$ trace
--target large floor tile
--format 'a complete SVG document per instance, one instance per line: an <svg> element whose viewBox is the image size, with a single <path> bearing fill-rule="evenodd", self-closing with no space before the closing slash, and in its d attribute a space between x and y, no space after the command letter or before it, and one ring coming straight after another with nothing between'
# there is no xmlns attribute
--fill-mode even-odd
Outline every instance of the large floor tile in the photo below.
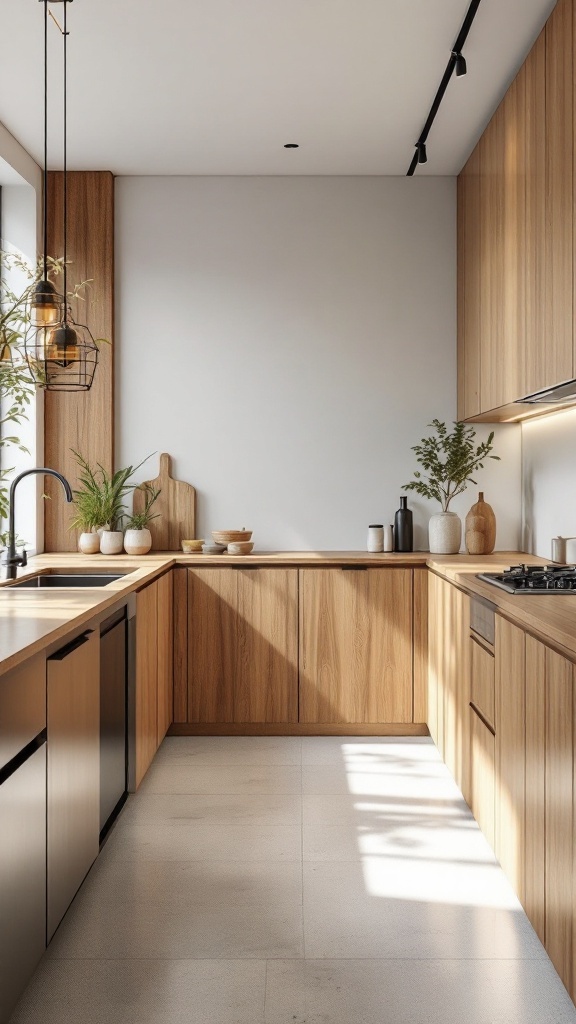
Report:
<svg viewBox="0 0 576 1024"><path fill-rule="evenodd" d="M176 764L155 764L151 766L140 788L141 794L165 794L176 795L180 794L261 795L297 795L301 793L301 766L267 765L224 765L218 766L198 765L194 762L183 762Z"/></svg>
<svg viewBox="0 0 576 1024"><path fill-rule="evenodd" d="M128 861L139 860L167 860L174 861L197 860L220 861L265 860L272 861L301 860L301 829L299 825L230 825L178 824L159 822L136 824L125 822L114 830L102 852L102 856L114 860Z"/></svg>
<svg viewBox="0 0 576 1024"><path fill-rule="evenodd" d="M129 799L122 813L120 821L141 824L157 823L215 825L251 825L255 826L278 825L300 825L302 810L302 797L295 795L212 795L192 794L176 795L166 794L158 795L139 792Z"/></svg>
<svg viewBox="0 0 576 1024"><path fill-rule="evenodd" d="M11 1019L10 1024L191 1024L261 1024L263 1016L266 964L262 961L118 960L71 960L58 961L45 959Z"/></svg>
<svg viewBox="0 0 576 1024"><path fill-rule="evenodd" d="M370 858L362 862L340 863L304 863L304 936L306 958L540 958L546 955L541 945L500 870L494 866L484 866L485 877L480 877L478 868L468 866L467 871L456 872L455 865L420 862L416 867Z"/></svg>
<svg viewBox="0 0 576 1024"><path fill-rule="evenodd" d="M429 737L302 737L302 765L342 766L352 761L369 764L380 760L384 757L390 762L401 765L403 770L407 770L411 764L424 765L442 763L437 749Z"/></svg>
<svg viewBox="0 0 576 1024"><path fill-rule="evenodd" d="M356 762L345 767L303 765L302 770L302 790L303 794L322 795L343 795L348 793L354 796L373 796L406 799L431 797L445 799L460 799L461 794L453 779L445 772L425 777L411 773L392 772L381 765L367 767Z"/></svg>
<svg viewBox="0 0 576 1024"><path fill-rule="evenodd" d="M471 819L470 810L461 796L457 799L433 795L406 797L385 797L358 795L305 794L302 799L304 825L342 825L370 829L387 828L391 821L416 824L425 819L430 819L441 825L452 824L456 827L469 823Z"/></svg>
<svg viewBox="0 0 576 1024"><path fill-rule="evenodd" d="M114 862L101 858L74 902L50 946L49 956L60 958L124 958L129 957L218 959L295 957L302 953L302 920L301 867L300 863L234 862Z"/></svg>
<svg viewBox="0 0 576 1024"><path fill-rule="evenodd" d="M177 763L191 761L199 765L299 765L301 761L301 737L254 737L192 736L190 737L167 737L163 742L156 756L155 763Z"/></svg>
<svg viewBox="0 0 576 1024"><path fill-rule="evenodd" d="M297 961L268 963L265 1024L463 1024L576 1024L576 1010L549 962L445 960L430 961L399 960L381 961Z"/></svg>

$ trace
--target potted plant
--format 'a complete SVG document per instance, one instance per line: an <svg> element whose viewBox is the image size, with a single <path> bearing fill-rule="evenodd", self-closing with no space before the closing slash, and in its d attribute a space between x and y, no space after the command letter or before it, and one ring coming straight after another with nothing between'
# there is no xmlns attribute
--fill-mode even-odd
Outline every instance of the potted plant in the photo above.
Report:
<svg viewBox="0 0 576 1024"><path fill-rule="evenodd" d="M450 503L458 495L465 491L469 483L476 483L472 476L478 469L482 469L486 458L499 460L498 456L492 455L494 432L490 433L487 440L475 446L475 430L461 422L455 422L453 431L449 432L446 424L435 418L429 426L434 427L437 435L426 438L412 448L417 457L417 461L427 473L414 472L415 479L402 488L407 491L414 491L425 498L438 501L442 509L441 513L432 516L429 523L429 548L432 553L457 553L460 549L462 525L459 517L449 510Z"/></svg>
<svg viewBox="0 0 576 1024"><path fill-rule="evenodd" d="M145 498L144 510L139 513L133 513L126 523L124 538L124 550L131 555L143 555L150 551L152 544L152 537L148 525L151 520L158 517L158 513L152 513L153 506L162 491L154 488L151 484L147 483L142 486Z"/></svg>
<svg viewBox="0 0 576 1024"><path fill-rule="evenodd" d="M122 553L123 548L123 532L121 526L126 509L124 501L133 486L128 482L146 459L136 466L131 466L118 470L112 476L100 463L94 471L80 453L71 449L81 471L79 479L81 487L73 491L77 516L72 524L83 528L90 523L91 529L99 535L99 548L102 553L110 555Z"/></svg>

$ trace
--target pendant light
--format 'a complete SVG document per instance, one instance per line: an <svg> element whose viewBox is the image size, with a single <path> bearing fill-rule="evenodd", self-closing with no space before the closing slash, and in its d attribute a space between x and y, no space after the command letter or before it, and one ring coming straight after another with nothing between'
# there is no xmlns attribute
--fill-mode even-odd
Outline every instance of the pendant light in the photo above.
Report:
<svg viewBox="0 0 576 1024"><path fill-rule="evenodd" d="M63 0L64 5L63 46L64 88L63 219L63 285L64 297L62 315L58 321L44 321L40 324L31 323L32 333L26 344L26 354L29 366L35 379L45 390L58 391L86 391L91 389L98 362L98 348L88 327L74 322L68 302L67 279L67 37L67 5L73 0ZM47 0L43 0L45 9L45 60L47 64ZM47 235L45 202L44 219L45 235L44 242L46 262Z"/></svg>
<svg viewBox="0 0 576 1024"><path fill-rule="evenodd" d="M48 0L43 0L44 6L44 156L43 179L43 268L42 279L35 284L31 291L27 304L27 313L31 327L41 327L61 323L64 318L65 308L65 297L58 293L53 283L49 281L47 269L47 152L48 130Z"/></svg>

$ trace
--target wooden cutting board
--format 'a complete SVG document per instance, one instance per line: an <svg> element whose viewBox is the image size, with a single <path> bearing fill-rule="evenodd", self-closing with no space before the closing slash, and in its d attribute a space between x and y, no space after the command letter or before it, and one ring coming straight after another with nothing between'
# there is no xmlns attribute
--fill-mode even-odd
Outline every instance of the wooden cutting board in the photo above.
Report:
<svg viewBox="0 0 576 1024"><path fill-rule="evenodd" d="M171 456L164 452L160 456L160 469L159 476L147 482L152 487L162 489L152 511L159 514L159 518L153 519L149 525L152 538L152 551L180 551L182 539L195 539L196 497L195 488L190 484L172 479L171 474ZM145 494L141 486L134 490L133 505L134 513L143 511L145 500Z"/></svg>

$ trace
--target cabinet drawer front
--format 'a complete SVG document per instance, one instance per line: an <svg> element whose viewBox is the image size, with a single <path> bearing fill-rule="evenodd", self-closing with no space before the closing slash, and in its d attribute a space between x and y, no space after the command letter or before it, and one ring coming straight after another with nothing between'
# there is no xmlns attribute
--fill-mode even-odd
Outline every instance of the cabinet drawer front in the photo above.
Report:
<svg viewBox="0 0 576 1024"><path fill-rule="evenodd" d="M495 668L494 657L471 636L471 701L491 727L495 729Z"/></svg>
<svg viewBox="0 0 576 1024"><path fill-rule="evenodd" d="M40 655L0 677L0 768L14 757L46 727L46 665L44 656Z"/></svg>

